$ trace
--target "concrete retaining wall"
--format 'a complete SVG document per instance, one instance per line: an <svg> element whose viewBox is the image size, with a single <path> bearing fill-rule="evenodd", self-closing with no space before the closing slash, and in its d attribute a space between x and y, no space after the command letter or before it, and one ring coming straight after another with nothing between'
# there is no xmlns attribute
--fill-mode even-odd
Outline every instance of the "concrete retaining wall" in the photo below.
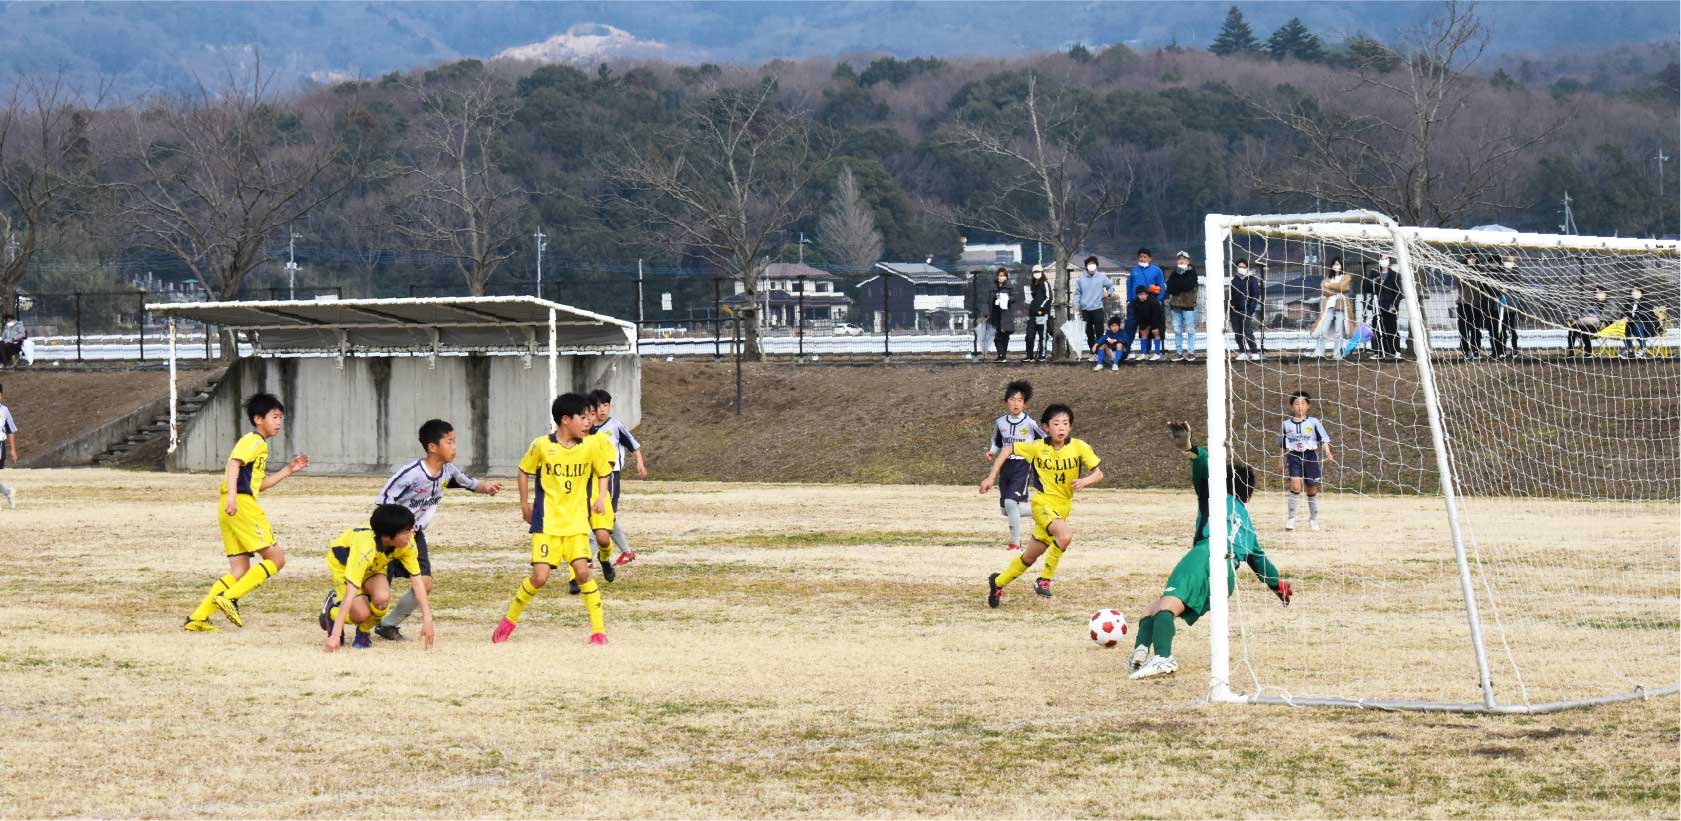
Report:
<svg viewBox="0 0 1681 821"><path fill-rule="evenodd" d="M168 405L165 398L110 421L100 427L82 434L34 460L26 459L20 460L18 467L41 468L87 466L92 464L94 459L114 445L123 442L160 415L167 413Z"/></svg>
<svg viewBox="0 0 1681 821"><path fill-rule="evenodd" d="M188 422L177 451L165 460L168 470L221 471L234 442L251 428L241 409L246 398L260 390L276 394L287 407L283 432L269 443L274 470L295 454L308 453L314 474L386 473L422 454L416 436L420 424L431 417L450 421L457 433L459 465L471 472L510 475L532 439L550 430L547 361L534 356L528 369L520 356L439 356L432 367L426 357L346 357L341 367L336 358L244 358L235 363L204 407ZM560 392L605 388L614 396L614 414L633 427L640 421L640 364L637 355L562 355L557 368Z"/></svg>

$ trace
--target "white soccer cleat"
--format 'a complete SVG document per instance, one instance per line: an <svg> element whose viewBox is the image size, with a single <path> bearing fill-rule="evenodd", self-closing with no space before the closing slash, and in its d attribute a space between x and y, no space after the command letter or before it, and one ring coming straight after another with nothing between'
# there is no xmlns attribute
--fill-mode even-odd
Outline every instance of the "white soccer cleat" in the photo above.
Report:
<svg viewBox="0 0 1681 821"><path fill-rule="evenodd" d="M1094 365L1093 371L1100 371L1104 368L1100 361L1098 364Z"/></svg>
<svg viewBox="0 0 1681 821"><path fill-rule="evenodd" d="M16 502L15 498L16 492L15 488L8 488L5 495L7 500L8 506L11 509L16 509Z"/></svg>
<svg viewBox="0 0 1681 821"><path fill-rule="evenodd" d="M1129 674L1135 673L1144 666L1149 659L1150 655L1149 648L1142 645L1137 645L1134 649L1126 668Z"/></svg>
<svg viewBox="0 0 1681 821"><path fill-rule="evenodd" d="M1110 370L1113 372L1118 372L1119 368L1118 362L1111 365Z"/></svg>
<svg viewBox="0 0 1681 821"><path fill-rule="evenodd" d="M1314 531L1319 531L1321 528L1319 521L1315 518L1310 518L1309 525L1310 529Z"/></svg>
<svg viewBox="0 0 1681 821"><path fill-rule="evenodd" d="M1141 668L1130 674L1129 678L1136 680L1173 674L1178 670L1178 662L1171 656L1166 657L1157 655L1150 658Z"/></svg>
<svg viewBox="0 0 1681 821"><path fill-rule="evenodd" d="M1296 524L1296 518L1292 516L1286 519L1285 526L1285 530L1290 531L1294 531Z"/></svg>

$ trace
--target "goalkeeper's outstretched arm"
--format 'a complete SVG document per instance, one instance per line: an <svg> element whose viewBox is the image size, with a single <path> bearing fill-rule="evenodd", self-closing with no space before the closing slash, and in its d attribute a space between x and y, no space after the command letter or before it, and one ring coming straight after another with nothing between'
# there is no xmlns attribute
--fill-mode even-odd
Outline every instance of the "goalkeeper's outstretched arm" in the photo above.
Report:
<svg viewBox="0 0 1681 821"><path fill-rule="evenodd" d="M1257 550L1248 554L1244 561L1262 582L1277 595L1285 606L1289 605L1293 591L1290 582L1282 579L1279 570L1263 552Z"/></svg>

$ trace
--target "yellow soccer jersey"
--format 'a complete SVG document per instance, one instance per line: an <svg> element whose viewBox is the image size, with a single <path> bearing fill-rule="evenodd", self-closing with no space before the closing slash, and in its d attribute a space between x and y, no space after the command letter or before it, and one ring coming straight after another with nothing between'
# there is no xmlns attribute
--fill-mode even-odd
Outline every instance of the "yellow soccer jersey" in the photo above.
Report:
<svg viewBox="0 0 1681 821"><path fill-rule="evenodd" d="M328 567L333 577L334 591L341 591L347 580L360 590L369 577L386 573L390 562L397 561L415 578L420 575L419 553L414 541L401 548L389 548L380 546L376 535L370 528L348 528L331 543L328 554Z"/></svg>
<svg viewBox="0 0 1681 821"><path fill-rule="evenodd" d="M612 449L607 440L595 435L586 436L577 444L569 448L559 442L558 434L552 434L535 439L520 461L519 470L538 477L530 532L558 536L585 534L591 532L588 495L590 483L610 474L613 456Z"/></svg>
<svg viewBox="0 0 1681 821"><path fill-rule="evenodd" d="M237 479L236 493L249 495L254 498L258 497L265 476L269 453L267 442L261 435L251 432L242 437L231 452L229 458L238 460L242 463ZM220 493L225 497L229 490L224 482L220 488Z"/></svg>
<svg viewBox="0 0 1681 821"><path fill-rule="evenodd" d="M1081 469L1088 471L1095 469L1100 464L1100 459L1088 444L1077 438L1071 438L1059 449L1053 448L1049 439L1014 443L1013 454L1028 459L1037 474L1037 492L1062 502L1071 502L1073 495L1072 482L1079 477Z"/></svg>

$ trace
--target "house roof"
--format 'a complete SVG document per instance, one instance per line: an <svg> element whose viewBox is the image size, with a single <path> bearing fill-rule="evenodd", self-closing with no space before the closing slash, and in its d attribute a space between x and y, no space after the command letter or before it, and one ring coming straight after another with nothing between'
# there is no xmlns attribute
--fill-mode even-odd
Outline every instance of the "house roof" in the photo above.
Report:
<svg viewBox="0 0 1681 821"><path fill-rule="evenodd" d="M963 284L965 280L932 265L923 263L887 262L878 262L873 269L900 276L915 284Z"/></svg>
<svg viewBox="0 0 1681 821"><path fill-rule="evenodd" d="M813 279L833 279L837 275L802 263L795 263L773 262L766 266L763 278L790 279L796 279L802 277Z"/></svg>
<svg viewBox="0 0 1681 821"><path fill-rule="evenodd" d="M555 325L557 346L563 351L635 352L635 324L531 296L496 297L241 301L146 304L148 312L251 332L258 350L281 352L410 351L546 351L551 318Z"/></svg>

